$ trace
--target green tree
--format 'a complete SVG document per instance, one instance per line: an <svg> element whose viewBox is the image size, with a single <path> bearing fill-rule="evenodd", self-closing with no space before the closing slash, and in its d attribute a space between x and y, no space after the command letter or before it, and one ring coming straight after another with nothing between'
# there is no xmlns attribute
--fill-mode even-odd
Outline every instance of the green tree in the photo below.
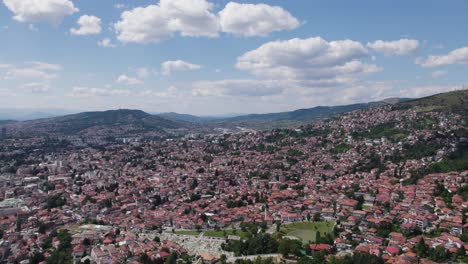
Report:
<svg viewBox="0 0 468 264"><path fill-rule="evenodd" d="M21 232L22 228L22 222L20 217L18 217L16 223L16 232Z"/></svg>
<svg viewBox="0 0 468 264"><path fill-rule="evenodd" d="M416 243L415 250L417 255L422 258L426 258L428 255L429 248L426 244L423 238L421 238L417 244Z"/></svg>
<svg viewBox="0 0 468 264"><path fill-rule="evenodd" d="M61 194L55 194L57 195L52 195L48 196L46 203L47 209L51 209L53 208L60 207L66 204L66 200L63 198Z"/></svg>
<svg viewBox="0 0 468 264"><path fill-rule="evenodd" d="M57 235L57 237L59 241L60 242L58 247L56 250L52 252L51 256L47 259L47 263L68 264L72 263L71 246L72 237L71 236L68 231L69 230L60 230Z"/></svg>
<svg viewBox="0 0 468 264"><path fill-rule="evenodd" d="M311 259L308 263L313 264L320 264L327 263L326 258L326 254L323 252L319 251L319 252L314 253L312 257L312 261Z"/></svg>
<svg viewBox="0 0 468 264"><path fill-rule="evenodd" d="M318 212L316 212L313 217L313 219L316 223L317 222L321 220L321 214Z"/></svg>
<svg viewBox="0 0 468 264"><path fill-rule="evenodd" d="M227 258L225 254L222 254L219 261L220 261L221 264L226 264L227 262Z"/></svg>
<svg viewBox="0 0 468 264"><path fill-rule="evenodd" d="M355 207L355 210L362 210L363 208L364 200L363 196L358 196L357 199L358 202Z"/></svg>
<svg viewBox="0 0 468 264"><path fill-rule="evenodd" d="M47 227L44 223L40 222L39 221L38 228L38 232L41 234L45 234L47 229Z"/></svg>
<svg viewBox="0 0 468 264"><path fill-rule="evenodd" d="M224 250L234 252L235 256L246 255L267 254L274 253L278 253L278 241L269 234L260 233L250 237L244 241L229 241L227 244L223 244L222 247Z"/></svg>
<svg viewBox="0 0 468 264"><path fill-rule="evenodd" d="M437 246L435 250L430 251L429 257L432 261L439 262L446 262L450 257L450 255L446 252L445 248L441 246Z"/></svg>
<svg viewBox="0 0 468 264"><path fill-rule="evenodd" d="M286 256L290 254L299 255L300 248L301 250L302 248L302 243L298 240L284 239L280 241L278 248L278 252L282 254L284 256Z"/></svg>
<svg viewBox="0 0 468 264"><path fill-rule="evenodd" d="M276 232L280 232L281 226L281 221L276 221Z"/></svg>
<svg viewBox="0 0 468 264"><path fill-rule="evenodd" d="M34 252L32 256L31 256L29 260L31 264L37 264L45 260L45 257L40 253L36 251L37 252Z"/></svg>
<svg viewBox="0 0 468 264"><path fill-rule="evenodd" d="M176 264L177 260L177 255L174 253L172 254L166 259L165 264Z"/></svg>
<svg viewBox="0 0 468 264"><path fill-rule="evenodd" d="M204 214L201 214L200 218L201 218L203 222L207 222L208 218L206 214L202 213Z"/></svg>
<svg viewBox="0 0 468 264"><path fill-rule="evenodd" d="M384 262L381 258L377 257L377 256L366 253L362 253L356 252L351 256L348 255L342 258L337 258L333 257L327 262L330 264L359 264L363 263L368 264L383 264Z"/></svg>

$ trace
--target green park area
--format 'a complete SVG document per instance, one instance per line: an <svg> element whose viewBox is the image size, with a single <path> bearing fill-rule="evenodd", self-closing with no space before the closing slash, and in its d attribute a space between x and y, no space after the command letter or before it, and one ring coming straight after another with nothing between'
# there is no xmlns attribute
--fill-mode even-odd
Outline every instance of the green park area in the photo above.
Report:
<svg viewBox="0 0 468 264"><path fill-rule="evenodd" d="M280 232L284 235L299 238L303 243L308 243L309 241L316 242L317 235L320 231L320 237L324 237L328 234L332 233L336 222L331 221L329 222L302 222L290 224L285 225L281 226Z"/></svg>

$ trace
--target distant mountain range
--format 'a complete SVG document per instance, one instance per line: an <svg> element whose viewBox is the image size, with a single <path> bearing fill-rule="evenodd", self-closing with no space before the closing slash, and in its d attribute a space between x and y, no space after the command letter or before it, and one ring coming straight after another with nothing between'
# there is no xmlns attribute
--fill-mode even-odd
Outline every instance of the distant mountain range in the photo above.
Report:
<svg viewBox="0 0 468 264"><path fill-rule="evenodd" d="M411 100L406 98L391 98L383 101L338 106L322 106L285 112L261 114L251 114L225 118L207 117L200 117L191 115L172 113L159 114L161 117L176 121L182 121L194 123L217 124L227 126L234 126L263 127L267 128L274 127L285 126L307 122L311 122L319 119L326 118L339 114L356 110L365 109L373 106L377 106L387 104L394 104Z"/></svg>
<svg viewBox="0 0 468 264"><path fill-rule="evenodd" d="M310 121L328 117L342 113L348 112L356 110L365 109L374 106L384 104L384 102L379 102L375 103L366 103L356 104L337 106L320 106L311 108L294 110L294 111L274 113L264 114L254 114L248 115L229 118L222 121L232 122L247 121L247 120L272 122L273 121L291 120L302 121Z"/></svg>
<svg viewBox="0 0 468 264"><path fill-rule="evenodd" d="M0 121L0 127L5 127L9 130L25 135L41 133L76 134L110 135L157 131L164 132L169 129L212 128L223 127L227 128L238 126L261 129L298 125L324 118L328 118L343 113L392 103L397 108L415 108L419 111L449 111L461 113L468 117L468 90L464 90L434 95L419 99L394 98L376 102L336 106L322 106L286 112L244 115L235 117L201 117L187 114L167 113L152 115L140 110L131 110L127 109L91 112L86 112L56 117L39 119L30 121L16 121L8 120Z"/></svg>
<svg viewBox="0 0 468 264"><path fill-rule="evenodd" d="M165 113L157 114L157 116L167 119L175 121L180 121L194 123L203 123L215 120L223 119L222 118L212 117L204 117L187 114L182 114L171 112L167 112L169 113Z"/></svg>

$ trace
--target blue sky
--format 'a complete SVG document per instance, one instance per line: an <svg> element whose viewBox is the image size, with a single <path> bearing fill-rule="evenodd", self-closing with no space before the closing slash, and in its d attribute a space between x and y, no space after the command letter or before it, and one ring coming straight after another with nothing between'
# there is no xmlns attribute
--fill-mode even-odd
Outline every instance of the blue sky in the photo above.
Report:
<svg viewBox="0 0 468 264"><path fill-rule="evenodd" d="M292 1L228 1L188 0L136 1L40 0L1 0L0 11L0 104L4 108L52 108L82 110L99 110L121 108L135 108L153 112L177 112L206 115L233 113L272 112L324 105L335 105L378 100L390 97L418 97L467 87L468 39L464 25L468 25L468 2L462 0L446 1L381 1L370 0L346 1L329 0L325 1L298 0Z"/></svg>

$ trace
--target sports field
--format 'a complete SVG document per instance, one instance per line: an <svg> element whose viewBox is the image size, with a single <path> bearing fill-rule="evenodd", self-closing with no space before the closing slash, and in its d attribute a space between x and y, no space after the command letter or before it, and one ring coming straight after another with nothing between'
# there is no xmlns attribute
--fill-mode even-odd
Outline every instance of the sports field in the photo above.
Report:
<svg viewBox="0 0 468 264"><path fill-rule="evenodd" d="M317 232L320 232L321 236L332 232L336 222L299 222L297 223L283 225L280 230L284 235L289 236L297 237L298 238L305 243L307 243L310 241L315 242L316 238Z"/></svg>

